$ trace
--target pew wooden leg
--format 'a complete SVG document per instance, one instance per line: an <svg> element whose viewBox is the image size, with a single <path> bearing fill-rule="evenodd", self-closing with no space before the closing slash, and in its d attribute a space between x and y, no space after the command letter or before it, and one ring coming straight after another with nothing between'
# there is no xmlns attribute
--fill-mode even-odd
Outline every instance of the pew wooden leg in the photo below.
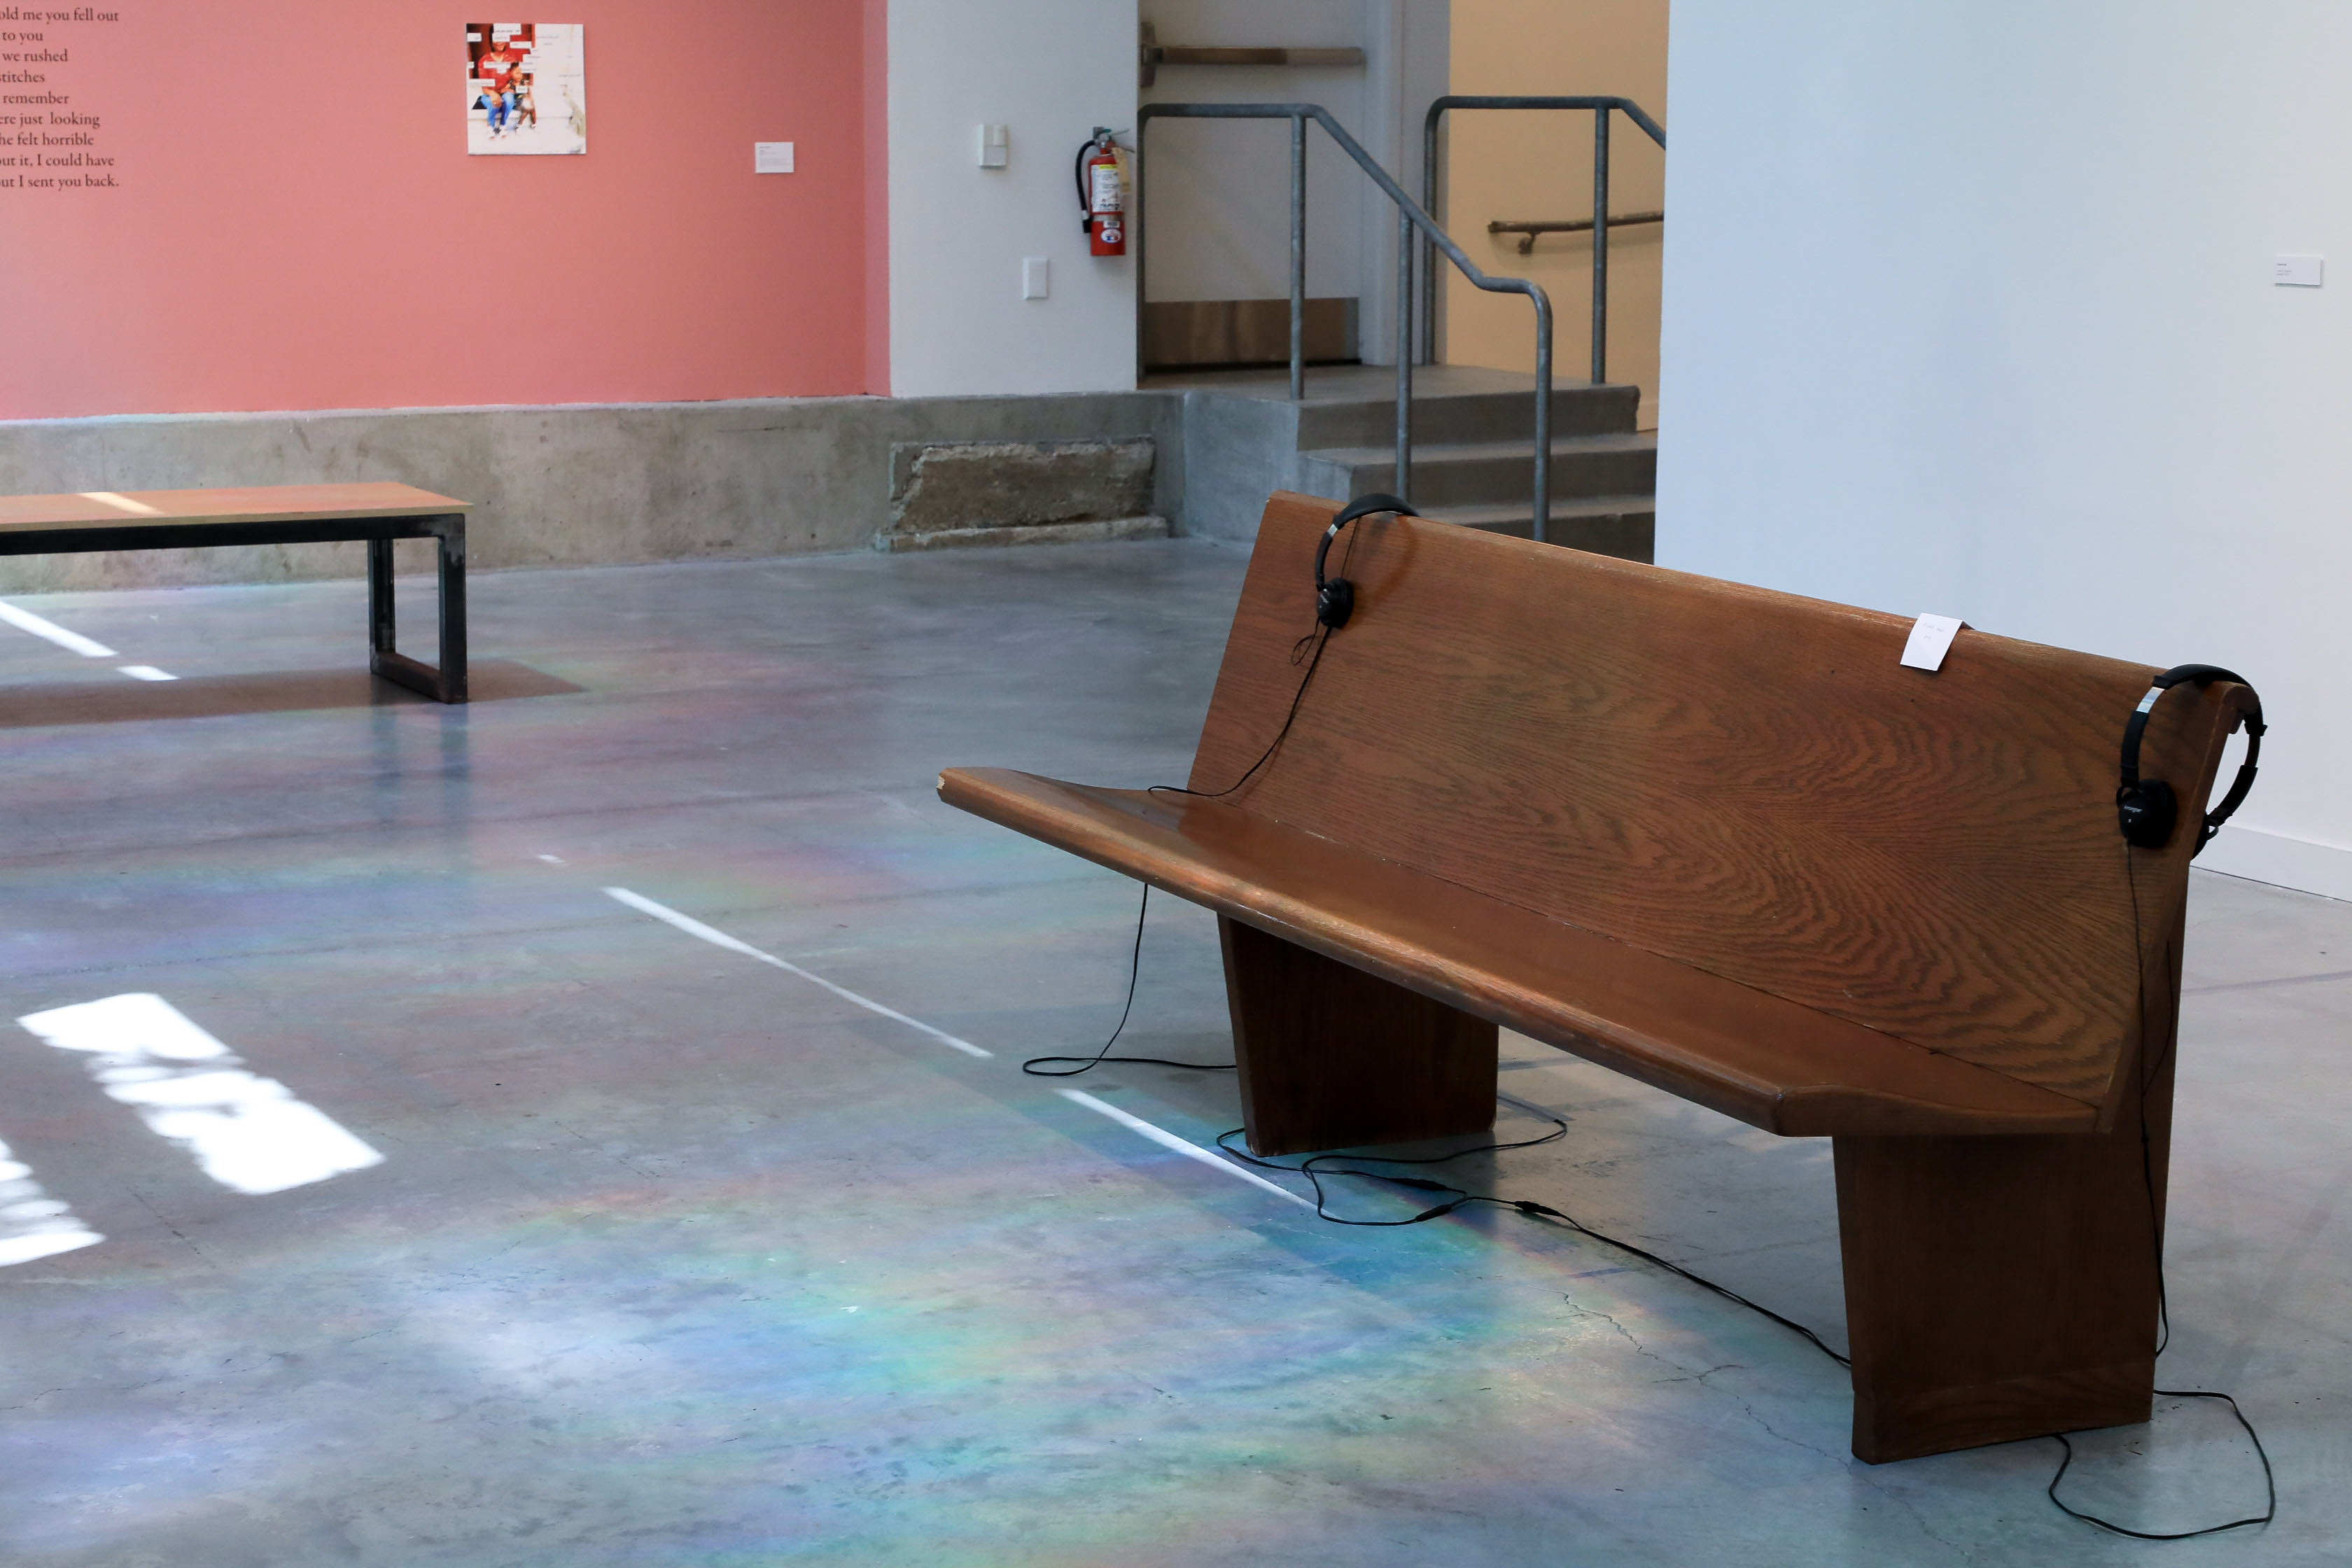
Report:
<svg viewBox="0 0 2352 1568"><path fill-rule="evenodd" d="M1304 1152L1480 1131L1492 1128L1496 1111L1496 1026L1228 918L1219 918L1248 1148L1261 1155Z"/></svg>
<svg viewBox="0 0 2352 1568"><path fill-rule="evenodd" d="M2171 1106L2170 1052L2148 1089L2145 1167L2137 1087L2127 1096L2110 1134L2062 1137L1837 1137L1833 1142L1853 1363L1854 1455L1874 1463L2067 1431L2146 1421L2150 1413L2158 1304L2156 1251L2161 1226Z"/></svg>

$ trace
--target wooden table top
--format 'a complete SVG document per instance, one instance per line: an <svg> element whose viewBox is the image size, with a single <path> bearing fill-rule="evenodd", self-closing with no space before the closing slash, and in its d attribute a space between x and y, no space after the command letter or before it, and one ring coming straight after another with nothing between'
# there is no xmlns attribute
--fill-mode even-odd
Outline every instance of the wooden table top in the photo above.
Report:
<svg viewBox="0 0 2352 1568"><path fill-rule="evenodd" d="M125 492L100 491L0 498L0 532L23 532L194 522L257 522L439 515L469 510L471 504L392 481L358 483Z"/></svg>

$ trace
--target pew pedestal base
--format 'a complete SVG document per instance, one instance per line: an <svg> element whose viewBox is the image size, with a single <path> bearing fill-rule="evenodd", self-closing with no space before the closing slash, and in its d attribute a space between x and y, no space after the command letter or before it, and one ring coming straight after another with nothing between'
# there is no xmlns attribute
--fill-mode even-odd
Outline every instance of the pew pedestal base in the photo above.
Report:
<svg viewBox="0 0 2352 1568"><path fill-rule="evenodd" d="M1942 1389L1883 1393L1856 1385L1853 1453L1867 1463L1876 1464L2059 1434L2147 1422L2152 1413L2153 1358L2130 1363Z"/></svg>
<svg viewBox="0 0 2352 1568"><path fill-rule="evenodd" d="M1219 920L1248 1148L1265 1157L1486 1131L1495 1123L1498 1032L1496 1025L1222 915Z"/></svg>
<svg viewBox="0 0 2352 1568"><path fill-rule="evenodd" d="M2109 1133L2059 1136L1834 1138L1833 1142L1854 1391L1853 1453L1872 1464L2069 1431L2147 1421L2150 1413L2159 1302L2158 1268L2171 1096L2169 1078L2149 1087L2145 1145L2136 1086Z"/></svg>
<svg viewBox="0 0 2352 1568"><path fill-rule="evenodd" d="M1834 1137L1833 1144L1854 1390L1853 1454L1874 1464L2064 1432L2147 1421L2152 1403L2160 1226L2172 1093L2168 1070L2148 1086L2145 1146L2137 1085L2130 1089L2109 1134ZM1297 1154L1486 1131L1495 1121L1496 1025L1223 916L1219 918L1249 1149L1261 1155Z"/></svg>

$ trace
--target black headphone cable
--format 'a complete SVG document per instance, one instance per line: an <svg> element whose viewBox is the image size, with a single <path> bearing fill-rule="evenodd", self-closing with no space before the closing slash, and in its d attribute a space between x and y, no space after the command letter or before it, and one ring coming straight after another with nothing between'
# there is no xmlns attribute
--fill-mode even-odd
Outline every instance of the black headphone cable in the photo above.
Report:
<svg viewBox="0 0 2352 1568"><path fill-rule="evenodd" d="M1419 516L1402 497L1375 492L1357 499L1335 515L1318 548L1316 559L1317 626L1294 644L1289 660L1295 667L1305 657L1307 665L1280 729L1263 752L1234 784L1216 793L1165 784L1148 786L1147 793L1171 793L1203 799L1218 799L1236 793L1269 763L1291 730L1332 633L1346 624L1353 610L1353 584L1344 577L1326 581L1324 568L1330 544L1341 528L1363 517L1387 511L1401 516ZM1340 568L1344 574L1357 536L1350 533ZM1336 590L1342 597L1336 605L1330 595Z"/></svg>
<svg viewBox="0 0 2352 1568"><path fill-rule="evenodd" d="M2184 1532L2142 1532L2072 1507L2058 1496L2057 1488L2077 1457L2067 1434L2051 1434L2064 1454L2045 1491L2053 1504L2070 1516L2120 1536L2150 1541L2185 1540L2245 1527L2266 1525L2276 1520L2276 1477L2260 1436L2233 1396L2226 1392L2155 1388L2152 1393L2168 1397L2216 1400L2225 1403L2252 1445L2263 1469L2267 1499L2263 1513ZM2139 1069L2139 1128L2143 1180L2147 1203L2158 1289L2159 1336L2153 1354L2159 1358L2168 1347L2170 1333L2168 1288L2165 1272L2162 1221L2155 1192L2152 1137L2147 1104L2148 1091L2167 1068L2177 1039L2177 1018L2162 1054L2153 1062L2143 1061ZM2132 919L2131 930L2140 1007L2146 1006L2146 965L2133 846L2126 841L2124 851ZM2178 973L2171 973L2170 994L2179 995ZM2173 952L2167 962L2177 963L2179 954Z"/></svg>
<svg viewBox="0 0 2352 1568"><path fill-rule="evenodd" d="M1130 960L1130 974L1125 1003L1118 1024L1100 1049L1091 1058L1053 1055L1029 1058L1022 1063L1021 1071L1031 1076L1052 1077L1076 1076L1104 1063L1129 1063L1208 1071L1237 1070L1237 1063L1206 1064L1146 1057L1113 1056L1108 1054L1129 1022L1139 976L1139 960L1151 884L1144 882ZM1074 1067L1046 1067L1040 1064L1073 1063L1080 1064Z"/></svg>
<svg viewBox="0 0 2352 1568"><path fill-rule="evenodd" d="M1024 1061L1021 1070L1031 1076L1074 1077L1106 1062L1153 1065L1203 1071L1237 1070L1237 1063L1212 1064L1179 1062L1164 1058L1113 1056L1108 1054L1129 1021L1139 977L1139 958L1151 885L1145 881L1140 898L1126 1003L1116 1028L1093 1058L1045 1055ZM1148 786L1147 794L1170 793L1202 799L1219 799L1239 791L1269 763L1292 729L1335 625L1319 617L1317 626L1294 645L1290 658L1295 666L1304 658L1307 661L1281 727L1261 754L1234 784L1218 792L1200 792L1182 786L1158 784ZM1334 531L1344 522L1354 520L1344 510L1331 527ZM1318 585L1322 587L1322 550L1318 552ZM1364 500L1389 501L1397 498L1375 495ZM1354 539L1351 534L1348 550L1351 555ZM1040 1065L1077 1063L1075 1067ZM1342 571L1349 556L1343 555Z"/></svg>

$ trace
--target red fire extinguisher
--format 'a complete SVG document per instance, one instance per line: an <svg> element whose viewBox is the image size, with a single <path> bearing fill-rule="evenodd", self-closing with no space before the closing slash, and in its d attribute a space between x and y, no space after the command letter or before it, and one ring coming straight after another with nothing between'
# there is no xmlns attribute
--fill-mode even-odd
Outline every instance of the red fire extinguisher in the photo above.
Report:
<svg viewBox="0 0 2352 1568"><path fill-rule="evenodd" d="M1126 255L1127 227L1124 202L1123 156L1109 128L1097 127L1078 151L1075 172L1083 227L1090 238L1090 253L1097 257Z"/></svg>

